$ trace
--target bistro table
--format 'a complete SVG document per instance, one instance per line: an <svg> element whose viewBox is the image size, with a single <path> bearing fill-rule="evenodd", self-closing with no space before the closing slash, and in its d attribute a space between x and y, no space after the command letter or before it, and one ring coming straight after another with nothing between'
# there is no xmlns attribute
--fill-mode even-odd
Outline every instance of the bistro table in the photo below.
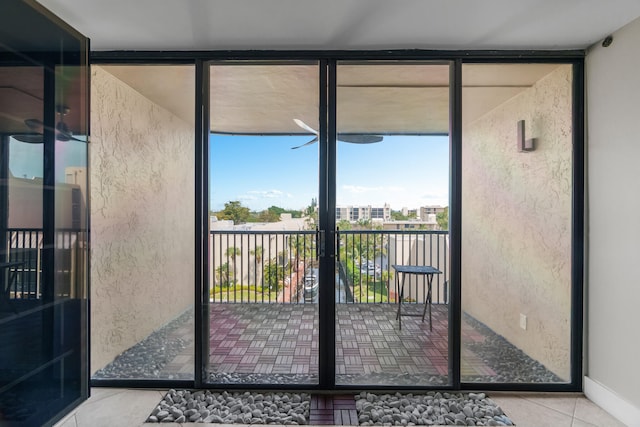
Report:
<svg viewBox="0 0 640 427"><path fill-rule="evenodd" d="M401 331L401 319L402 315L407 316L421 316L424 323L427 307L429 307L429 321L430 331L432 331L432 313L431 309L432 297L432 281L435 274L441 274L441 271L431 266L419 265L392 265L396 273L396 295L399 295L396 319L399 323L399 328ZM423 284L426 282L427 288L427 294L425 300L425 306L422 315L418 314L403 314L401 310L403 302L405 283L405 279L408 274L412 274L418 276L426 276L426 280ZM400 275L402 275L402 280L400 280Z"/></svg>

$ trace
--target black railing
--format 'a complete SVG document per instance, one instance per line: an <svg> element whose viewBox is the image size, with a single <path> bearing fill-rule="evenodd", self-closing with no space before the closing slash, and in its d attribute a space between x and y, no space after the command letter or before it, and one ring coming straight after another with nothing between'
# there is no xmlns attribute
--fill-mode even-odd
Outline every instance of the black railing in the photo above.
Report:
<svg viewBox="0 0 640 427"><path fill-rule="evenodd" d="M317 235L316 231L300 231L212 230L211 235L211 279L209 294L211 302L244 303L307 303L317 301L318 285ZM336 303L396 303L396 278L392 265L397 264L431 265L443 272L433 278L432 303L448 303L449 260L448 231L416 230L346 230L336 232ZM408 302L424 302L425 276L406 278L405 297Z"/></svg>
<svg viewBox="0 0 640 427"><path fill-rule="evenodd" d="M316 242L316 231L222 231L216 230L211 232L211 273L210 302L255 303L296 303L305 301L304 288L305 276L311 279L317 269Z"/></svg>
<svg viewBox="0 0 640 427"><path fill-rule="evenodd" d="M1 265L3 266L0 279L2 286L3 297L12 300L33 300L42 298L43 286L43 265L42 261L43 241L43 229L23 229L11 228L6 231L5 247L2 253ZM76 288L75 281L83 279L77 276L85 272L77 267L83 265L85 233L74 229L59 229L55 231L54 265L55 275L54 294L58 296L71 296Z"/></svg>

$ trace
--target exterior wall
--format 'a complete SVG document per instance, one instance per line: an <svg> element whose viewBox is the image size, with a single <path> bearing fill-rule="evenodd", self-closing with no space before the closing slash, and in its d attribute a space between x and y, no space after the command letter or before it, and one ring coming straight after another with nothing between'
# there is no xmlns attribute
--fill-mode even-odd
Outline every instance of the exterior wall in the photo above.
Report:
<svg viewBox="0 0 640 427"><path fill-rule="evenodd" d="M194 268L194 147L193 124L185 122L151 102L99 66L93 66L91 92L91 213L92 217L91 258L91 351L92 373L108 364L119 354L174 318L194 303Z"/></svg>
<svg viewBox="0 0 640 427"><path fill-rule="evenodd" d="M586 372L589 378L620 399L635 407L634 417L620 418L635 426L640 413L640 366L640 344L637 328L640 324L638 262L640 250L640 222L637 215L640 210L640 197L636 186L640 179L640 146L638 133L640 96L640 51L637 46L640 39L640 19L613 33L613 43L607 49L596 44L587 55L586 64L588 139L588 236L589 258L587 276L587 346L588 362ZM613 408L604 407L613 413Z"/></svg>
<svg viewBox="0 0 640 427"><path fill-rule="evenodd" d="M462 230L462 298L463 310L488 326L565 380L570 380L571 215L572 149L571 66L562 65L532 86L465 127L463 131ZM536 151L525 153L517 152L517 121L526 120L526 136L538 138ZM520 329L520 313L527 316L527 330Z"/></svg>

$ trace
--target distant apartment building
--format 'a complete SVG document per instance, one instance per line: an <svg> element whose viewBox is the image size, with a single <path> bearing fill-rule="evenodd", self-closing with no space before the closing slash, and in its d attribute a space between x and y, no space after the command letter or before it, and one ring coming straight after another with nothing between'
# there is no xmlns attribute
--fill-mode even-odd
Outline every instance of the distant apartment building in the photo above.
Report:
<svg viewBox="0 0 640 427"><path fill-rule="evenodd" d="M361 220L382 221L389 221L391 218L391 208L389 204L385 204L383 207L374 207L370 205L366 206L348 206L336 207L336 221L345 220L351 222L356 222Z"/></svg>
<svg viewBox="0 0 640 427"><path fill-rule="evenodd" d="M405 207L404 206L401 210L402 215L408 218L418 218L418 210L416 209L409 209Z"/></svg>
<svg viewBox="0 0 640 427"><path fill-rule="evenodd" d="M419 216L420 220L424 221L428 221L430 217L430 215L434 215L434 216L445 211L446 207L442 207L442 206L437 205L435 206L428 206L420 207L419 211Z"/></svg>

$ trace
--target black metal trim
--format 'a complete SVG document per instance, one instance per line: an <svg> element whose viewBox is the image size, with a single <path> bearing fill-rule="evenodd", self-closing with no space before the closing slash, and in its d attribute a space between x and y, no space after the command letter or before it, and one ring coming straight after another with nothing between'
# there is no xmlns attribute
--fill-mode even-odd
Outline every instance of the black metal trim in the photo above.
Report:
<svg viewBox="0 0 640 427"><path fill-rule="evenodd" d="M573 63L573 105L572 109L573 133L573 178L572 221L572 292L571 299L572 303L571 320L571 382L576 391L582 391L583 382L584 320L584 278L585 256L585 157L584 118L585 114L584 97L585 84L584 77L584 60Z"/></svg>
<svg viewBox="0 0 640 427"><path fill-rule="evenodd" d="M85 178L86 189L89 189L85 202L85 208L86 244L85 255L86 259L85 264L86 271L84 287L86 302L84 306L86 311L85 331L82 332L86 340L87 345L85 359L86 367L83 387L87 387L82 397L84 401L91 396L90 380L91 354L91 303L91 245L92 241L91 236L91 176L90 152L91 148L90 138L91 132L91 122L90 118L91 102L91 75L89 63L90 39L85 39L83 55L81 62L85 77L85 96L84 113L87 139L86 156L87 172Z"/></svg>
<svg viewBox="0 0 640 427"><path fill-rule="evenodd" d="M48 64L44 67L43 84L43 172L42 197L42 227L43 231L42 246L42 300L43 304L53 303L55 298L56 270L55 260L56 206L56 186L55 177L56 155L56 137L55 133L56 121L56 74L55 65ZM43 321L42 339L43 351L47 360L53 359L54 335L49 331L54 323L54 315L53 310L46 310L43 316L47 319Z"/></svg>
<svg viewBox="0 0 640 427"><path fill-rule="evenodd" d="M449 211L450 253L450 270L449 345L449 370L450 382L456 389L460 389L461 345L461 260L462 182L462 60L455 60L450 67L450 133L450 207Z"/></svg>
<svg viewBox="0 0 640 427"><path fill-rule="evenodd" d="M332 238L333 232L331 217L332 193L335 200L335 192L331 186L330 170L335 167L335 107L331 105L335 97L335 63L331 64L326 60L319 60L319 145L319 176L318 217L319 229L324 232L325 237L323 254L319 257L319 275L320 283L318 308L319 324L323 326L319 330L319 361L318 366L319 381L318 388L323 389L331 389L335 381L335 353L334 349L335 341L335 304L333 255L335 251Z"/></svg>
<svg viewBox="0 0 640 427"><path fill-rule="evenodd" d="M209 299L208 295L209 269L209 188L208 180L209 159L210 77L210 64L198 59L195 69L196 78L195 93L195 215L196 238L195 247L194 314L195 332L194 341L195 362L194 371L194 383L196 387L202 387L205 373L209 364L208 360L209 313Z"/></svg>
<svg viewBox="0 0 640 427"><path fill-rule="evenodd" d="M115 64L120 63L138 64L153 63L193 63L196 59L211 60L288 60L294 59L305 60L319 60L323 59L336 60L433 60L441 59L447 61L459 59L466 61L482 60L500 62L512 60L516 61L547 62L567 61L586 57L586 51L581 49L571 50L435 50L410 49L394 49L390 50L334 50L318 51L314 50L286 51L262 50L248 50L174 51L129 51L125 50L103 51L93 51L91 57L91 63L97 63L106 62Z"/></svg>

